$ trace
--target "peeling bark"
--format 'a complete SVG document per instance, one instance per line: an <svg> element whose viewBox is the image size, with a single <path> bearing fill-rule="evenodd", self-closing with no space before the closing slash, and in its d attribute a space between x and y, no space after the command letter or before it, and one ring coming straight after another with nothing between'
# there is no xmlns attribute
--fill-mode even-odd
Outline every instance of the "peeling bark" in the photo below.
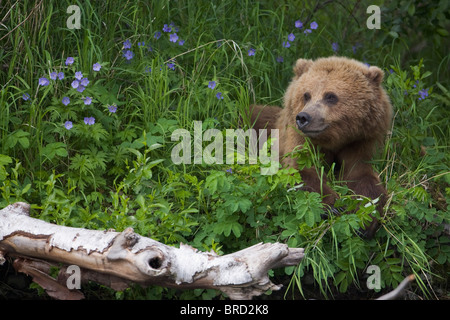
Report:
<svg viewBox="0 0 450 320"><path fill-rule="evenodd" d="M122 232L90 230L60 226L29 217L29 204L19 202L0 210L0 264L4 263L6 255L14 258L17 270L28 274L54 297L61 299L78 299L83 297L72 290L68 290L63 278L58 281L48 276L49 261L58 262L68 265L78 265L82 270L81 274L84 280L91 280L117 288L123 288L132 282L144 285L157 285L182 289L191 288L212 288L223 291L232 299L248 299L264 293L268 290L277 290L282 287L272 283L267 274L268 270L298 264L303 257L303 249L290 248L280 243L261 243L231 254L219 256L211 252L201 252L187 245L181 244L179 248L171 247L146 237L142 237L129 228Z"/></svg>

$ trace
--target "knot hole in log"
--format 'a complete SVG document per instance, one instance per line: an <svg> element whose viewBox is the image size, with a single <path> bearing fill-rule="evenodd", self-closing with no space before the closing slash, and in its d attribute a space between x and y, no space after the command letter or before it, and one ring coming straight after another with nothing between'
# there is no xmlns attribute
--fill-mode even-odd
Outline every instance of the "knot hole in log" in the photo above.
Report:
<svg viewBox="0 0 450 320"><path fill-rule="evenodd" d="M157 256L158 257L153 257L148 260L148 263L150 267L154 269L158 269L162 266L162 262L163 262L162 258Z"/></svg>

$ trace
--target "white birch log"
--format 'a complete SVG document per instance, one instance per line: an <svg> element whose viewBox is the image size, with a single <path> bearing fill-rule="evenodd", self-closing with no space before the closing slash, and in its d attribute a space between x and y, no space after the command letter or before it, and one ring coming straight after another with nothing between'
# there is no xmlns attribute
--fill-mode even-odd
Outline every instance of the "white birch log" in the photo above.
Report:
<svg viewBox="0 0 450 320"><path fill-rule="evenodd" d="M91 230L61 226L45 222L28 216L30 205L19 202L0 210L0 264L9 256L16 259L16 267L33 276L36 282L57 291L53 296L59 298L75 299L79 295L71 296L69 291L65 294L58 294L58 290L64 290L61 285L51 284L52 279L46 278L42 271L46 261L50 261L79 266L91 279L95 278L102 282L121 284L133 282L145 285L156 285L180 288L212 288L223 291L232 299L248 299L264 293L268 290L277 290L281 287L272 283L269 279L267 272L271 269L298 264L303 257L303 248L291 248L279 243L261 243L237 252L222 256L209 252L201 252L187 245L180 244L180 248L172 247L134 233L130 227L122 232ZM103 276L93 277L95 273Z"/></svg>

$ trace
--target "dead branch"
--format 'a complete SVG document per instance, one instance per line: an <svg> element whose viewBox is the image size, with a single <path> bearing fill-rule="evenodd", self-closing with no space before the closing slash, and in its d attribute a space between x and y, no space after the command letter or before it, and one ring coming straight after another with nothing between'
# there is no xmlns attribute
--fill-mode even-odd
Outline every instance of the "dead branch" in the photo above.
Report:
<svg viewBox="0 0 450 320"><path fill-rule="evenodd" d="M267 276L268 270L298 264L303 257L303 249L293 249L279 243L261 243L231 254L219 256L212 252L201 252L187 245L181 244L179 248L172 247L135 233L130 227L122 232L91 230L61 226L28 217L30 205L19 202L0 210L0 265L4 262L7 256L15 259L14 266L20 271L28 274L54 297L60 299L79 299L83 296L67 288L64 277L60 277L59 281L49 276L48 271L52 262L64 263L65 267L72 265L78 266L85 281L91 280L117 288L122 288L133 282L143 285L157 285L182 289L191 288L211 288L220 290L225 293L232 299L248 299L264 293L268 290L277 290L281 287L272 283Z"/></svg>
<svg viewBox="0 0 450 320"><path fill-rule="evenodd" d="M405 289L406 289L410 282L412 282L415 278L414 274L407 276L397 287L397 288L390 292L376 299L377 300L393 300L397 299L404 294Z"/></svg>

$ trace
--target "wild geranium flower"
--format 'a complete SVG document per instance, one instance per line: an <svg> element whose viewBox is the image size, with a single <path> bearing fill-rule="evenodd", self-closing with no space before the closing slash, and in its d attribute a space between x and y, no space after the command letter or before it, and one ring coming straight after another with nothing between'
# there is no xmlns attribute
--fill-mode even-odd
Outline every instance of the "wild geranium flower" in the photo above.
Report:
<svg viewBox="0 0 450 320"><path fill-rule="evenodd" d="M63 80L64 78L64 73L63 72L59 72L58 75L57 74L59 80Z"/></svg>
<svg viewBox="0 0 450 320"><path fill-rule="evenodd" d="M310 29L306 29L304 30L304 34L308 35L307 34L312 32L312 30Z"/></svg>
<svg viewBox="0 0 450 320"><path fill-rule="evenodd" d="M95 63L93 66L93 70L96 71L100 71L101 67L102 66L98 63Z"/></svg>
<svg viewBox="0 0 450 320"><path fill-rule="evenodd" d="M173 63L168 63L167 66L169 69L174 70L175 70L175 64Z"/></svg>
<svg viewBox="0 0 450 320"><path fill-rule="evenodd" d="M288 40L292 42L293 41L295 40L295 35L292 33L291 32L288 36Z"/></svg>
<svg viewBox="0 0 450 320"><path fill-rule="evenodd" d="M74 61L74 58L72 57L68 57L65 62L66 67L68 65L72 65Z"/></svg>
<svg viewBox="0 0 450 320"><path fill-rule="evenodd" d="M299 20L298 20L296 21L295 22L295 27L301 29L303 27L303 23Z"/></svg>
<svg viewBox="0 0 450 320"><path fill-rule="evenodd" d="M71 121L67 121L64 123L64 127L68 130L69 130L73 127L73 123Z"/></svg>
<svg viewBox="0 0 450 320"><path fill-rule="evenodd" d="M216 82L214 81L210 81L208 84L208 88L213 89L215 88L216 84Z"/></svg>
<svg viewBox="0 0 450 320"><path fill-rule="evenodd" d="M75 77L77 80L81 80L83 77L82 72L80 71L76 72L75 73Z"/></svg>
<svg viewBox="0 0 450 320"><path fill-rule="evenodd" d="M174 34L170 34L169 40L170 42L174 42L174 43L178 41L178 37L176 33L172 33Z"/></svg>
<svg viewBox="0 0 450 320"><path fill-rule="evenodd" d="M233 173L232 168L230 168L225 171L231 174Z"/></svg>
<svg viewBox="0 0 450 320"><path fill-rule="evenodd" d="M124 52L123 57L124 57L128 60L130 60L134 57L134 53L130 50L126 50L128 51Z"/></svg>
<svg viewBox="0 0 450 320"><path fill-rule="evenodd" d="M79 85L77 89L78 92L82 93L85 89L85 87L81 85Z"/></svg>
<svg viewBox="0 0 450 320"><path fill-rule="evenodd" d="M89 83L89 82L88 78L84 77L86 78L82 78L80 82L81 85L86 87Z"/></svg>
<svg viewBox="0 0 450 320"><path fill-rule="evenodd" d="M51 72L50 75L50 79L52 80L56 80L57 78L57 72Z"/></svg>
<svg viewBox="0 0 450 320"><path fill-rule="evenodd" d="M171 32L172 30L172 28L166 24L164 24L163 31L167 33L167 32Z"/></svg>
<svg viewBox="0 0 450 320"><path fill-rule="evenodd" d="M22 97L24 101L25 100L26 101L30 99L30 95L28 93L24 93Z"/></svg>
<svg viewBox="0 0 450 320"><path fill-rule="evenodd" d="M84 100L84 104L86 105L90 105L92 102L92 98L88 97L87 96Z"/></svg>
<svg viewBox="0 0 450 320"><path fill-rule="evenodd" d="M145 42L138 42L138 47L145 46Z"/></svg>
<svg viewBox="0 0 450 320"><path fill-rule="evenodd" d="M185 40L180 39L178 42L179 45L182 46L184 45L185 41Z"/></svg>
<svg viewBox="0 0 450 320"><path fill-rule="evenodd" d="M72 88L74 88L74 89L78 88L79 84L79 81L78 80L74 80L71 84Z"/></svg>
<svg viewBox="0 0 450 320"><path fill-rule="evenodd" d="M39 85L41 86L45 86L49 85L49 80L47 78L43 77L42 77L40 78L39 79Z"/></svg>
<svg viewBox="0 0 450 320"><path fill-rule="evenodd" d="M115 105L109 105L108 108L109 112L114 113L116 113L117 109L117 106Z"/></svg>
<svg viewBox="0 0 450 320"><path fill-rule="evenodd" d="M252 48L248 50L248 56L254 56L255 54L255 49Z"/></svg>
<svg viewBox="0 0 450 320"><path fill-rule="evenodd" d="M123 42L123 49L130 49L131 47L131 43L127 38L127 40Z"/></svg>
<svg viewBox="0 0 450 320"><path fill-rule="evenodd" d="M418 92L420 96L421 97L417 100L424 100L429 95L428 92L429 89L423 89Z"/></svg>
<svg viewBox="0 0 450 320"><path fill-rule="evenodd" d="M85 117L84 119L84 123L87 125L91 125L95 124L95 118L93 117Z"/></svg>
<svg viewBox="0 0 450 320"><path fill-rule="evenodd" d="M222 100L220 99L224 99L221 92L218 92L216 95L217 99Z"/></svg>
<svg viewBox="0 0 450 320"><path fill-rule="evenodd" d="M283 42L282 46L286 48L289 48L290 46L290 42L288 41L284 41L286 42Z"/></svg>
<svg viewBox="0 0 450 320"><path fill-rule="evenodd" d="M158 32L155 32L154 37L157 41L161 36L162 34L160 31L156 31Z"/></svg>
<svg viewBox="0 0 450 320"><path fill-rule="evenodd" d="M334 42L332 44L332 50L335 52L337 52L339 48L339 47L338 43Z"/></svg>
<svg viewBox="0 0 450 320"><path fill-rule="evenodd" d="M314 21L310 24L310 28L314 30L318 28L318 24Z"/></svg>
<svg viewBox="0 0 450 320"><path fill-rule="evenodd" d="M284 58L282 56L278 56L276 60L276 61L280 63L284 62Z"/></svg>
<svg viewBox="0 0 450 320"><path fill-rule="evenodd" d="M70 99L67 97L63 97L62 102L66 107L70 102Z"/></svg>

